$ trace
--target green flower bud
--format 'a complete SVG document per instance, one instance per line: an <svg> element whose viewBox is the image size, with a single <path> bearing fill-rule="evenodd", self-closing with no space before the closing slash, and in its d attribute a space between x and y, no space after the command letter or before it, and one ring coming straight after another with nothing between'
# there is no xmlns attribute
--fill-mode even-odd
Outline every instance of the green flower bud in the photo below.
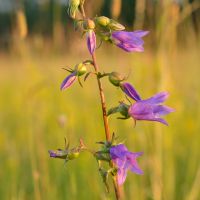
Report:
<svg viewBox="0 0 200 200"><path fill-rule="evenodd" d="M72 160L78 157L79 157L80 152L79 151L75 151L73 152L69 152L68 157L66 157L70 160Z"/></svg>
<svg viewBox="0 0 200 200"><path fill-rule="evenodd" d="M78 10L78 8L80 4L80 0L68 0L68 15L72 18L74 19L76 15L76 13Z"/></svg>
<svg viewBox="0 0 200 200"><path fill-rule="evenodd" d="M109 74L109 81L114 85L118 87L120 86L120 81L121 83L124 79L124 77L123 77L117 72L113 72Z"/></svg>
<svg viewBox="0 0 200 200"><path fill-rule="evenodd" d="M85 64L81 63L77 64L75 67L75 71L76 71L78 76L81 76L87 72L87 69Z"/></svg>
<svg viewBox="0 0 200 200"><path fill-rule="evenodd" d="M121 102L118 108L118 112L120 112L120 114L126 118L126 119L130 117L128 111L130 106L122 102L122 104Z"/></svg>
<svg viewBox="0 0 200 200"><path fill-rule="evenodd" d="M97 17L96 16L95 21L98 25L104 26L106 26L110 23L110 19L104 16L99 16L101 17Z"/></svg>
<svg viewBox="0 0 200 200"><path fill-rule="evenodd" d="M111 30L116 31L124 30L126 28L121 24L119 23L114 20L111 19L109 24L108 25L108 26Z"/></svg>

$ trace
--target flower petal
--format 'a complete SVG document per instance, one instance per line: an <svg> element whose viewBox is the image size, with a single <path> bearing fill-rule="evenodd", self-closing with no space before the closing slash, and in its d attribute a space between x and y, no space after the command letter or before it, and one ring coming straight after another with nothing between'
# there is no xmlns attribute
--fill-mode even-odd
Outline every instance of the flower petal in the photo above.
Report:
<svg viewBox="0 0 200 200"><path fill-rule="evenodd" d="M125 182L127 174L127 170L123 168L118 168L117 177L118 184L121 185Z"/></svg>
<svg viewBox="0 0 200 200"><path fill-rule="evenodd" d="M166 121L159 116L164 115L169 113L175 110L166 106L164 106L153 104L149 104L145 102L142 100L143 101L139 101L132 105L129 109L129 115L136 120L142 120L153 121L157 121L162 123L166 125L168 125Z"/></svg>
<svg viewBox="0 0 200 200"><path fill-rule="evenodd" d="M110 154L112 159L118 158L123 159L124 155L124 152L128 151L128 150L125 145L121 144L118 145L114 146L113 145L110 149Z"/></svg>
<svg viewBox="0 0 200 200"><path fill-rule="evenodd" d="M56 158L57 156L56 152L52 150L47 151L49 152L50 156L51 157Z"/></svg>
<svg viewBox="0 0 200 200"><path fill-rule="evenodd" d="M142 101L146 103L148 103L146 102L153 104L157 104L162 103L169 97L169 93L167 92L161 92L159 93L158 93L152 97L148 99Z"/></svg>
<svg viewBox="0 0 200 200"><path fill-rule="evenodd" d="M155 106L154 106L153 110L154 114L159 115L159 116L168 114L174 111L174 109L167 106L161 105L157 105Z"/></svg>
<svg viewBox="0 0 200 200"><path fill-rule="evenodd" d="M122 91L123 90L125 94L136 101L142 100L141 99L139 95L135 89L131 84L127 83L122 83L121 86Z"/></svg>
<svg viewBox="0 0 200 200"><path fill-rule="evenodd" d="M128 151L127 158L127 159L129 163L130 167L129 167L131 171L137 174L143 174L143 171L140 169L136 159L137 157L142 155L144 153L142 152L135 153L129 152Z"/></svg>
<svg viewBox="0 0 200 200"><path fill-rule="evenodd" d="M92 54L93 54L96 48L96 36L94 31L93 30L89 30L87 33L87 43L88 49L91 55Z"/></svg>
<svg viewBox="0 0 200 200"><path fill-rule="evenodd" d="M111 40L112 40L114 44L126 51L129 52L143 52L144 50L143 46L144 42L144 41L140 38L144 36L149 32L147 31L143 31L139 30L139 31L130 32L124 31L116 31L112 32Z"/></svg>
<svg viewBox="0 0 200 200"><path fill-rule="evenodd" d="M77 79L76 72L74 72L72 73L64 79L60 87L61 90L63 90L71 86L75 81Z"/></svg>
<svg viewBox="0 0 200 200"><path fill-rule="evenodd" d="M133 33L135 37L142 37L148 34L149 32L150 31L136 30L138 31L134 31Z"/></svg>
<svg viewBox="0 0 200 200"><path fill-rule="evenodd" d="M166 122L167 121L162 118L155 118L151 120L148 121L156 121L161 123L167 126L168 126L168 123Z"/></svg>
<svg viewBox="0 0 200 200"><path fill-rule="evenodd" d="M150 118L153 114L153 109L151 105L149 104L143 103L143 101L139 101L137 102L131 106L130 105L129 112L130 116L131 116L138 120L142 120L143 119L148 117L146 116L150 116Z"/></svg>

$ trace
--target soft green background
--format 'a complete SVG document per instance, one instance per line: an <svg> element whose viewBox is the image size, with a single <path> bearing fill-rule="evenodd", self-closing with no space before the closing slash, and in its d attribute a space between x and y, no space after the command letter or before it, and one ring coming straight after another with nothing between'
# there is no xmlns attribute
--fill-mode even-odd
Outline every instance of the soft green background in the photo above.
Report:
<svg viewBox="0 0 200 200"><path fill-rule="evenodd" d="M96 80L92 75L84 84L83 89L76 83L66 91L60 92L59 88L60 84L67 74L61 67L72 66L81 61L90 57L84 39L79 39L75 36L73 44L68 49L69 43L63 44L65 50L38 35L31 37L18 39L14 38L9 50L1 51L0 56L0 186L0 199L4 200L56 200L67 199L71 200L82 199L88 200L99 199L114 199L113 192L106 194L104 186L99 175L96 161L90 154L84 153L76 160L69 162L65 165L63 161L49 158L48 149L64 148L64 137L68 138L71 147L77 145L80 137L91 148L98 149L97 141L104 140L104 132ZM125 143L130 151L143 151L144 155L137 160L144 171L144 175L139 176L130 172L124 185L124 199L151 200L200 200L199 188L200 182L200 152L199 148L200 138L200 85L199 76L200 68L200 45L190 18L184 19L184 24L180 27L164 14L158 20L156 29L150 28L150 35L145 38L146 44L144 53L126 53L115 47L104 44L97 52L97 60L102 71L117 71L125 75L129 75L128 81L134 85L143 98L147 98L159 91L166 91L170 92L170 98L165 103L177 111L165 117L169 123L169 127L153 122L138 122L136 128L132 119L124 121L117 120L115 115L109 118L110 127ZM107 107L115 106L119 100L123 100L124 96L120 90L112 86L105 77L103 84L106 96Z"/></svg>

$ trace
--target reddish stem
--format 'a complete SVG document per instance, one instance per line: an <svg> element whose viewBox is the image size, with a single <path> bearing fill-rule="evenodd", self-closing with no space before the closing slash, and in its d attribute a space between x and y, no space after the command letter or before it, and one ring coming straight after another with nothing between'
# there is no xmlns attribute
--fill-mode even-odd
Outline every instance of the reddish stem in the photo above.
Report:
<svg viewBox="0 0 200 200"><path fill-rule="evenodd" d="M101 81L97 76L97 79L99 91L101 101L102 111L103 116L104 126L106 137L106 141L111 141L111 137L109 129L107 114L105 99L105 94L104 96L103 88L101 82ZM115 191L115 195L117 200L120 200L121 196L120 194L120 190L116 177L113 180L114 189ZM96 59L95 51L92 55L93 64L95 69L95 71L98 75L99 72L99 68ZM81 5L80 8L80 10L84 19L86 19L86 17L83 5ZM113 164L111 161L110 165L113 166Z"/></svg>

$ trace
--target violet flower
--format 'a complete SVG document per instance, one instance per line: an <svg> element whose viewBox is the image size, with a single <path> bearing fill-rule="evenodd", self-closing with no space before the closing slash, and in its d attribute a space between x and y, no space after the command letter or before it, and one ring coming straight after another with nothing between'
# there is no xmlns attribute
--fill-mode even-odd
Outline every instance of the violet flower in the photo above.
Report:
<svg viewBox="0 0 200 200"><path fill-rule="evenodd" d="M89 30L87 33L87 43L88 49L91 55L93 54L96 48L96 36L94 31L93 30Z"/></svg>
<svg viewBox="0 0 200 200"><path fill-rule="evenodd" d="M149 31L146 31L138 30L136 31L131 32L123 31L116 31L112 32L111 39L113 43L124 50L128 52L143 52L144 50L143 46L144 42L141 38L149 33Z"/></svg>
<svg viewBox="0 0 200 200"><path fill-rule="evenodd" d="M168 124L161 116L168 114L174 111L175 110L171 108L160 104L162 103L168 98L169 94L166 92L161 92L148 99L144 100L141 99L139 95L135 89L131 84L127 83L121 83L120 86L124 93L128 96L136 101L137 102L132 105L131 105L128 111L129 114L133 119L138 120L157 121L166 125L168 125Z"/></svg>
<svg viewBox="0 0 200 200"><path fill-rule="evenodd" d="M139 167L136 159L144 153L140 152L137 153L129 152L125 145L121 144L117 145L110 148L110 155L112 160L118 169L117 172L117 176L118 184L121 185L124 183L127 175L127 171L130 170L135 173L138 174L143 174L143 172Z"/></svg>
<svg viewBox="0 0 200 200"><path fill-rule="evenodd" d="M74 72L67 76L63 81L60 87L61 90L67 89L69 87L74 83L77 78L77 73L75 70Z"/></svg>

